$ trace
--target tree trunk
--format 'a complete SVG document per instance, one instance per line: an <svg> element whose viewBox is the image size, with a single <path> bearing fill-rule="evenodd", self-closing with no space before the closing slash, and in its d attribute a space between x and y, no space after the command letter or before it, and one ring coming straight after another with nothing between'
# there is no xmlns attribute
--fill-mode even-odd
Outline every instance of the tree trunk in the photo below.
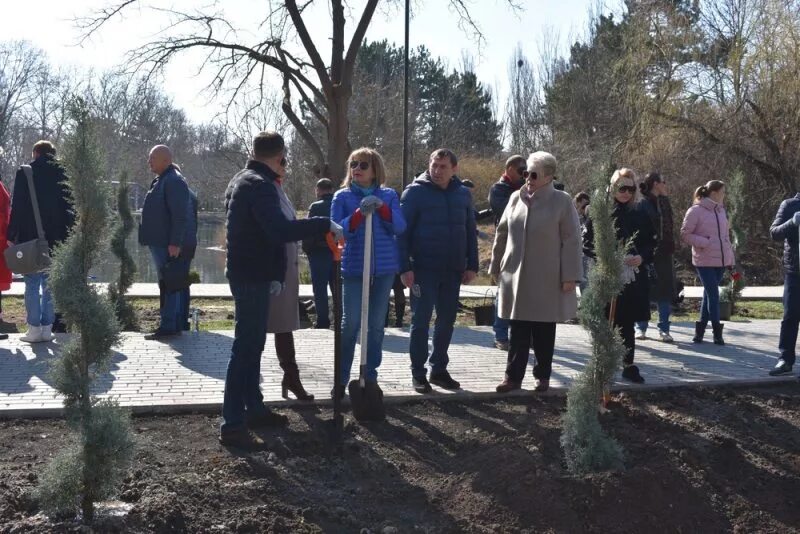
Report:
<svg viewBox="0 0 800 534"><path fill-rule="evenodd" d="M347 113L351 91L340 86L334 86L329 104L328 147L327 146L328 163L332 180L338 184L342 181L346 173L345 165L350 152L349 133L349 124Z"/></svg>

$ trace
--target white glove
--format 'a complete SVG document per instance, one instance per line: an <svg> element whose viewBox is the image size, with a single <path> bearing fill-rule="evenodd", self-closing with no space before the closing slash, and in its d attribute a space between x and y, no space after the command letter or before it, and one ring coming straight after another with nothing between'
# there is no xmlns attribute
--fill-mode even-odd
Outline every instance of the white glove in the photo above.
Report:
<svg viewBox="0 0 800 534"><path fill-rule="evenodd" d="M285 288L285 284L278 281L270 281L270 287L269 291L271 296L276 296L280 295Z"/></svg>
<svg viewBox="0 0 800 534"><path fill-rule="evenodd" d="M795 226L800 226L800 211L796 212L795 212L792 218L792 221Z"/></svg>
<svg viewBox="0 0 800 534"><path fill-rule="evenodd" d="M369 214L373 213L383 205L383 201L375 195L370 195L363 198L360 203L360 210L365 216Z"/></svg>
<svg viewBox="0 0 800 534"><path fill-rule="evenodd" d="M334 241L338 241L343 240L344 236L343 234L343 230L342 226L341 226L332 220L330 222L330 232L334 234Z"/></svg>
<svg viewBox="0 0 800 534"><path fill-rule="evenodd" d="M623 263L622 267L621 278L624 286L634 281L639 270L637 267L630 266L624 263Z"/></svg>

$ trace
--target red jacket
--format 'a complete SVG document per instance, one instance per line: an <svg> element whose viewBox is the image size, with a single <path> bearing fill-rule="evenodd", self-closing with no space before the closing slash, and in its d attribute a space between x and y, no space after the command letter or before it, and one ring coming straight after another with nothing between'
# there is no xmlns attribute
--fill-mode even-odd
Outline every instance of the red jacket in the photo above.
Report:
<svg viewBox="0 0 800 534"><path fill-rule="evenodd" d="M4 291L9 290L12 278L12 273L7 267L2 253L7 249L7 230L10 218L10 196L6 188L0 182L0 291Z"/></svg>

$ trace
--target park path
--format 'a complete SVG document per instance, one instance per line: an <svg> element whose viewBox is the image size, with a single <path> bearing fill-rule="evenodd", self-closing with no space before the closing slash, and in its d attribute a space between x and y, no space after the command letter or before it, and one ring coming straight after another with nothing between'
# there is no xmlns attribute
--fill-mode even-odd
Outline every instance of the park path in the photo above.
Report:
<svg viewBox="0 0 800 534"><path fill-rule="evenodd" d="M221 405L225 374L233 333L229 331L187 333L169 342L147 341L139 333L125 333L113 357L111 368L97 378L95 393L102 397L112 397L137 412L198 410L215 410ZM698 345L691 343L692 325L688 323L673 324L674 345L652 340L638 342L636 361L647 381L643 387L617 381L615 388L629 388L761 383L797 379L793 377L770 378L766 372L774 365L780 321L761 320L725 324L726 346L716 346L709 342ZM61 400L52 388L48 374L49 364L59 356L65 337L60 334L56 342L32 345L19 341L20 334L12 334L9 340L0 341L0 417L52 416L61 414ZM455 395L463 397L494 394L494 388L503 378L506 354L492 347L493 335L490 327L460 327L455 330L450 352L450 372L462 385L462 391L451 393L434 387L434 396ZM302 330L295 333L298 360L304 385L323 402L328 402L332 384L333 332L325 330ZM411 388L408 353L408 329L389 328L386 332L380 382L388 401L421 397ZM578 325L558 325L551 391L563 392L584 366L590 349L587 333ZM286 403L280 396L281 374L274 351L273 338L269 335L262 359L262 388L266 402ZM529 373L522 387L532 388L533 380Z"/></svg>

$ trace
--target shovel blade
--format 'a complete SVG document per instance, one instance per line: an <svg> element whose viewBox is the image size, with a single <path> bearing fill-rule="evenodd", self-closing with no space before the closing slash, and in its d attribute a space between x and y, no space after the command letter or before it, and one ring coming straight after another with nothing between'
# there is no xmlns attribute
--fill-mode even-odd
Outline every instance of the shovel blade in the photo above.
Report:
<svg viewBox="0 0 800 534"><path fill-rule="evenodd" d="M353 416L360 422L369 421L383 421L385 418L385 410L383 400L383 393L376 382L366 382L365 387L361 387L359 380L352 380L348 386L348 391L350 399Z"/></svg>

